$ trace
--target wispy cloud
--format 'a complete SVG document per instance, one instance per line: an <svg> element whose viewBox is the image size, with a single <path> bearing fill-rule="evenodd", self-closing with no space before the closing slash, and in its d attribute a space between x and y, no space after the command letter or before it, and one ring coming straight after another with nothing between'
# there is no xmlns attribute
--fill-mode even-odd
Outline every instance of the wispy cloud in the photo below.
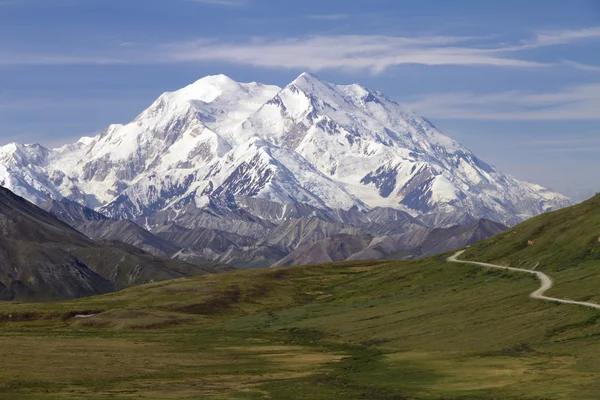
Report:
<svg viewBox="0 0 600 400"><path fill-rule="evenodd" d="M89 109L89 107L102 108L126 106L133 103L142 102L139 98L123 96L116 98L97 98L93 97L83 98L68 98L64 99L48 98L13 98L5 95L0 97L0 113L5 112L11 112L17 110L37 110L60 109Z"/></svg>
<svg viewBox="0 0 600 400"><path fill-rule="evenodd" d="M11 53L4 53L0 52L0 66L41 65L39 66L66 65L112 65L136 63L136 60L130 58L125 56L113 55L68 55L29 53L23 53L19 54Z"/></svg>
<svg viewBox="0 0 600 400"><path fill-rule="evenodd" d="M584 147L574 147L552 148L538 148L537 151L552 153L579 153L592 152L596 153L600 151L600 146L590 147L589 145Z"/></svg>
<svg viewBox="0 0 600 400"><path fill-rule="evenodd" d="M552 147L560 147L576 145L583 146L593 145L600 146L600 137L575 137L569 136L571 137L556 139L558 138L532 140L521 142L521 144L533 146Z"/></svg>
<svg viewBox="0 0 600 400"><path fill-rule="evenodd" d="M585 41L600 40L600 27L589 27L591 28L574 29L568 30L540 31L535 33L532 38L524 39L513 45L507 45L494 49L490 49L490 51L497 52L519 52L541 48L572 44Z"/></svg>
<svg viewBox="0 0 600 400"><path fill-rule="evenodd" d="M378 35L319 35L294 38L279 38L257 37L239 40L228 40L211 38L159 45L139 43L132 52L121 49L101 50L88 49L89 54L25 54L3 53L0 47L0 65L123 64L204 63L214 62L270 68L285 68L317 71L329 69L366 70L376 74L398 65L413 64L432 66L444 65L525 68L540 68L554 66L570 67L590 71L600 70L598 66L588 65L572 60L559 60L540 62L527 56L530 49L571 43L583 40L600 39L600 28L539 33L531 39L518 41L513 46L486 38L455 36L400 36ZM244 0L192 0L209 4L235 6L246 4ZM335 18L321 15L316 18Z"/></svg>
<svg viewBox="0 0 600 400"><path fill-rule="evenodd" d="M600 39L600 27L589 27L591 28L564 30L552 31L542 31L537 33L534 40L529 44L537 46L550 46L567 44L580 41L595 39Z"/></svg>
<svg viewBox="0 0 600 400"><path fill-rule="evenodd" d="M564 138L558 139L554 138L533 140L531 141L524 141L518 144L539 152L547 152L552 153L557 152L561 153L566 152L574 153L585 152L598 152L600 149L600 137L574 137L567 134Z"/></svg>
<svg viewBox="0 0 600 400"><path fill-rule="evenodd" d="M600 66L590 65L573 61L569 60L563 60L562 63L567 66L572 67L572 68L584 71L589 71L596 72L600 71Z"/></svg>
<svg viewBox="0 0 600 400"><path fill-rule="evenodd" d="M342 35L338 36L317 36L289 39L269 39L259 38L243 43L229 43L220 41L211 43L201 42L189 42L166 47L165 52L171 60L182 62L204 62L211 61L271 68L297 68L317 71L327 69L369 70L374 73L380 73L391 67L404 64L485 66L508 67L544 67L543 63L498 55L467 45L474 38L443 36L411 37L381 36Z"/></svg>
<svg viewBox="0 0 600 400"><path fill-rule="evenodd" d="M410 108L424 115L441 118L454 119L520 120L600 120L600 83L589 84L570 87L559 91L543 93L537 93L521 91L511 91L487 94L461 93L448 93L432 94L411 103L407 102Z"/></svg>
<svg viewBox="0 0 600 400"><path fill-rule="evenodd" d="M314 14L306 15L307 20L308 19L317 20L332 21L341 20L349 18L349 14L345 14L339 13L341 14Z"/></svg>

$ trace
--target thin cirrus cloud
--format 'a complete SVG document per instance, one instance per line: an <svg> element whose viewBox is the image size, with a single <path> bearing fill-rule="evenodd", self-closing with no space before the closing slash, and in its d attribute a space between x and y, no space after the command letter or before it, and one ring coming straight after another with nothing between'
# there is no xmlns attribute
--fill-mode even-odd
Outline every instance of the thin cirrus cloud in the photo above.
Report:
<svg viewBox="0 0 600 400"><path fill-rule="evenodd" d="M537 33L535 39L531 44L538 46L546 46L566 44L578 41L600 39L600 27L591 27L582 29L572 30L542 31Z"/></svg>
<svg viewBox="0 0 600 400"><path fill-rule="evenodd" d="M405 64L516 67L545 67L543 63L495 54L488 49L480 49L475 46L468 46L476 39L468 37L438 36L412 37L357 35L339 35L337 36L313 36L304 38L282 39L270 39L258 38L244 43L195 41L168 46L163 50L169 59L176 62L222 62L268 68L297 68L318 71L328 69L369 70L373 73L380 73L393 66Z"/></svg>
<svg viewBox="0 0 600 400"><path fill-rule="evenodd" d="M52 66L75 65L122 65L135 63L135 61L125 57L106 55L72 55L24 53L25 54L4 53L0 52L0 66L20 66L24 65L35 66Z"/></svg>
<svg viewBox="0 0 600 400"><path fill-rule="evenodd" d="M600 120L600 83L593 83L589 84L574 86L553 92L539 93L520 91L509 91L489 94L459 93L447 93L431 94L414 102L404 102L413 110L433 117L451 119L512 120Z"/></svg>
<svg viewBox="0 0 600 400"><path fill-rule="evenodd" d="M88 54L18 54L2 52L0 47L0 65L31 65L88 64L95 65L118 64L165 64L214 62L266 68L281 68L319 71L328 69L351 70L365 70L375 74L381 73L394 66L412 64L433 66L446 65L526 68L541 68L559 65L594 72L600 68L571 60L560 60L540 62L527 57L527 50L569 44L581 41L600 39L600 27L574 30L537 33L533 38L519 41L512 45L492 42L487 38L456 36L414 36L410 37L383 35L319 35L296 38L252 38L244 40L230 40L210 38L166 44L153 45L140 43L135 50L125 52L121 49L99 50L90 49ZM194 0L207 4L232 5L244 3L240 0Z"/></svg>
<svg viewBox="0 0 600 400"><path fill-rule="evenodd" d="M531 150L544 153L597 153L600 149L600 139L596 139L588 140L580 138L574 138L561 141L548 140L548 142L540 141L536 143L520 143L523 145L528 146Z"/></svg>
<svg viewBox="0 0 600 400"><path fill-rule="evenodd" d="M546 47L565 45L581 42L589 41L600 40L600 27L593 27L578 29L548 31L548 30L536 32L532 38L523 40L514 45L509 45L494 49L486 50L493 52L518 52Z"/></svg>
<svg viewBox="0 0 600 400"><path fill-rule="evenodd" d="M585 71L599 72L600 70L600 66L590 65L569 60L563 60L562 63L567 66L580 70Z"/></svg>
<svg viewBox="0 0 600 400"><path fill-rule="evenodd" d="M570 60L558 60L544 63L522 57L529 50L600 39L600 27L571 30L543 31L537 33L531 38L520 40L516 44L492 43L486 38L451 36L421 36L409 37L381 35L377 36L363 35L313 36L298 38L279 39L257 38L243 42L211 41L204 40L187 42L164 47L166 58L176 62L201 62L214 61L268 68L296 68L316 71L331 69L368 70L376 74L395 66L404 64L481 66L528 68L539 68L557 65L567 66L581 70L596 71L598 67Z"/></svg>
<svg viewBox="0 0 600 400"><path fill-rule="evenodd" d="M568 137L561 139L550 139L526 141L519 143L523 145L546 152L562 152L566 151L571 152L580 152L597 151L600 147L600 137Z"/></svg>

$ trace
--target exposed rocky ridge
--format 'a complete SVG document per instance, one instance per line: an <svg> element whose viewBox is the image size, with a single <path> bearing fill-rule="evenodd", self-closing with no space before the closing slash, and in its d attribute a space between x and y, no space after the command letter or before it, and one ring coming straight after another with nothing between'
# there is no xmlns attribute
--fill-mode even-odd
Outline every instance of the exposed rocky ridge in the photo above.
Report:
<svg viewBox="0 0 600 400"><path fill-rule="evenodd" d="M170 257L175 253L180 250L180 248L140 227L132 221L126 220L93 220L89 221L80 221L73 224L73 227L84 234L88 237L97 240L118 240L141 249L150 254L162 257Z"/></svg>
<svg viewBox="0 0 600 400"><path fill-rule="evenodd" d="M146 230L129 220L114 220L107 217L78 203L65 199L60 200L48 200L39 206L83 234L88 237L96 241L119 241L139 249L156 256L165 257L170 257L181 249Z"/></svg>
<svg viewBox="0 0 600 400"><path fill-rule="evenodd" d="M178 91L165 93L127 125L112 125L95 137L84 137L76 143L51 150L37 144L28 145L12 144L0 147L0 184L46 208L64 221L97 240L121 241L156 255L186 260L214 261L239 266L269 266L306 245L342 235L375 238L379 247L367 247L360 257L383 251L382 256L411 253L418 247L421 255L467 241L468 233L456 231L456 240L431 233L431 229L467 225L484 218L511 226L530 216L571 204L568 199L539 186L518 181L481 160L463 146L440 132L430 121L406 110L383 94L358 85L334 85L305 73L283 88L255 83L240 83L222 75L206 77ZM428 247L417 241L427 234L439 241ZM475 236L492 234L480 227Z"/></svg>
<svg viewBox="0 0 600 400"><path fill-rule="evenodd" d="M508 228L492 221L482 219L470 225L435 229L421 227L408 233L388 236L353 235L341 234L299 247L283 259L271 266L278 267L348 260L377 259L401 259L425 257L470 245L476 242L502 232Z"/></svg>
<svg viewBox="0 0 600 400"><path fill-rule="evenodd" d="M511 225L531 216L571 204L567 198L535 185L521 182L503 174L442 133L427 120L408 111L381 93L356 85L341 86L324 82L309 74L303 74L284 88L253 83L238 83L222 75L206 77L178 91L164 94L128 125L111 125L103 134L52 151L39 145L11 144L0 148L0 184L38 204L49 199L69 198L115 219L132 219L149 231L161 223L172 222L190 228L202 227L224 230L222 225L235 214L243 220L243 210L260 221L247 220L237 226L258 239L261 225L292 218L305 218L309 209L324 221L348 224L345 213L350 210L367 212L378 207L388 207L405 211L430 225L440 227L485 218ZM196 212L192 222L187 221L190 206L207 213ZM216 214L211 208L218 203L220 208Z"/></svg>
<svg viewBox="0 0 600 400"><path fill-rule="evenodd" d="M109 217L95 211L76 202L63 198L59 200L51 199L41 203L38 207L50 213L65 223L70 224L81 221L96 221L109 220Z"/></svg>
<svg viewBox="0 0 600 400"><path fill-rule="evenodd" d="M381 258L401 258L430 255L460 247L488 237L505 228L499 224L483 220L467 226L456 226L446 229L431 229L402 210L378 207L366 212L353 209L347 211L319 209L302 204L286 205L246 197L233 207L214 202L201 210L190 204L176 214L184 213L189 226L206 225L210 227L186 228L171 221L171 215L167 213L161 217L167 218L164 223L154 224L151 232L128 220L111 220L68 200L47 202L46 206L87 236L94 239L108 241L110 245L123 248L120 242L136 247L125 248L132 253L138 248L153 254L201 264L210 261L227 264L240 268L264 267L272 265L300 263L311 260L327 260L326 254L334 251L333 243L342 243L346 246L340 254L331 254L331 260L338 260L342 256L356 259ZM368 246L348 255L348 249L356 249L359 243L363 243L366 237L372 238ZM144 220L146 224L154 221ZM215 229L222 226L225 230Z"/></svg>
<svg viewBox="0 0 600 400"><path fill-rule="evenodd" d="M160 228L156 234L182 248L172 257L190 262L211 260L231 265L238 268L266 267L285 256L287 252L278 247L259 243L259 239L247 236L242 236L234 233L205 228L187 229L173 224Z"/></svg>
<svg viewBox="0 0 600 400"><path fill-rule="evenodd" d="M129 286L148 282L209 273L222 270L222 266L214 263L206 263L202 266L188 264L182 261L155 257L139 250L134 251L93 241L47 212L5 189L0 187L0 299L5 300L59 300L101 294Z"/></svg>
<svg viewBox="0 0 600 400"><path fill-rule="evenodd" d="M375 239L371 236L365 235L355 235L341 234L322 240L307 244L297 249L281 260L271 266L276 267L332 262L346 260L354 254L364 250Z"/></svg>

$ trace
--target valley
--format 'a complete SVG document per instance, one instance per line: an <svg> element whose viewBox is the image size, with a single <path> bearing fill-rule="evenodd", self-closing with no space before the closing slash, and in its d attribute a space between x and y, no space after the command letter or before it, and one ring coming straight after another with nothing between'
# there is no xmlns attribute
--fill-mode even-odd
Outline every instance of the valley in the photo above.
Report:
<svg viewBox="0 0 600 400"><path fill-rule="evenodd" d="M336 86L304 73L286 88L237 83L224 76L207 77L177 92L166 93L129 125L114 125L98 136L53 151L38 145L8 145L0 149L3 187L0 191L0 297L0 356L5 367L0 372L0 399L270 399L495 399L544 400L597 399L600 364L595 356L600 351L598 247L599 196L575 206L563 196L499 173L429 123L380 94L358 85Z"/></svg>
<svg viewBox="0 0 600 400"><path fill-rule="evenodd" d="M444 262L445 257L409 262L353 262L282 269L241 271L142 286L113 294L64 303L2 304L2 357L6 367L0 375L0 398L91 398L202 398L255 399L265 398L318 399L376 398L387 399L593 399L597 396L599 329L597 311L582 307L554 304L530 299L527 295L539 286L530 276ZM75 313L99 313L87 319L71 319Z"/></svg>
<svg viewBox="0 0 600 400"><path fill-rule="evenodd" d="M587 0L473 1L205 0L0 0L0 400L600 400L600 120L600 2Z"/></svg>
<svg viewBox="0 0 600 400"><path fill-rule="evenodd" d="M448 262L453 252L416 261L354 261L287 268L243 270L139 286L110 294L60 303L0 304L2 358L9 367L0 374L0 398L79 398L83 399L170 398L258 399L265 398L313 399L375 398L380 399L594 399L598 398L600 315L597 309L529 298L540 287L537 278L530 274ZM576 206L537 217L469 248L460 258L528 265L552 275L555 284L544 296L588 302L597 300L600 281L595 223L600 213L599 196ZM547 244L564 259L549 263ZM76 320L72 316L88 314L94 316ZM75 354L60 349L76 349Z"/></svg>

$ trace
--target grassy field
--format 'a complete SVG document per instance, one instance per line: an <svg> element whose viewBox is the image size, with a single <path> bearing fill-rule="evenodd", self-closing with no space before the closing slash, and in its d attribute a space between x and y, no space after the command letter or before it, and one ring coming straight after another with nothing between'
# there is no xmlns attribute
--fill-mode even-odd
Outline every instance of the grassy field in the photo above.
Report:
<svg viewBox="0 0 600 400"><path fill-rule="evenodd" d="M112 294L65 303L43 304L0 304L0 399L439 399L600 399L600 314L590 309L531 300L527 295L539 285L532 277L445 263L445 255L432 259L410 262L356 262L273 270L250 270L142 286ZM76 314L99 314L90 318L73 318Z"/></svg>

